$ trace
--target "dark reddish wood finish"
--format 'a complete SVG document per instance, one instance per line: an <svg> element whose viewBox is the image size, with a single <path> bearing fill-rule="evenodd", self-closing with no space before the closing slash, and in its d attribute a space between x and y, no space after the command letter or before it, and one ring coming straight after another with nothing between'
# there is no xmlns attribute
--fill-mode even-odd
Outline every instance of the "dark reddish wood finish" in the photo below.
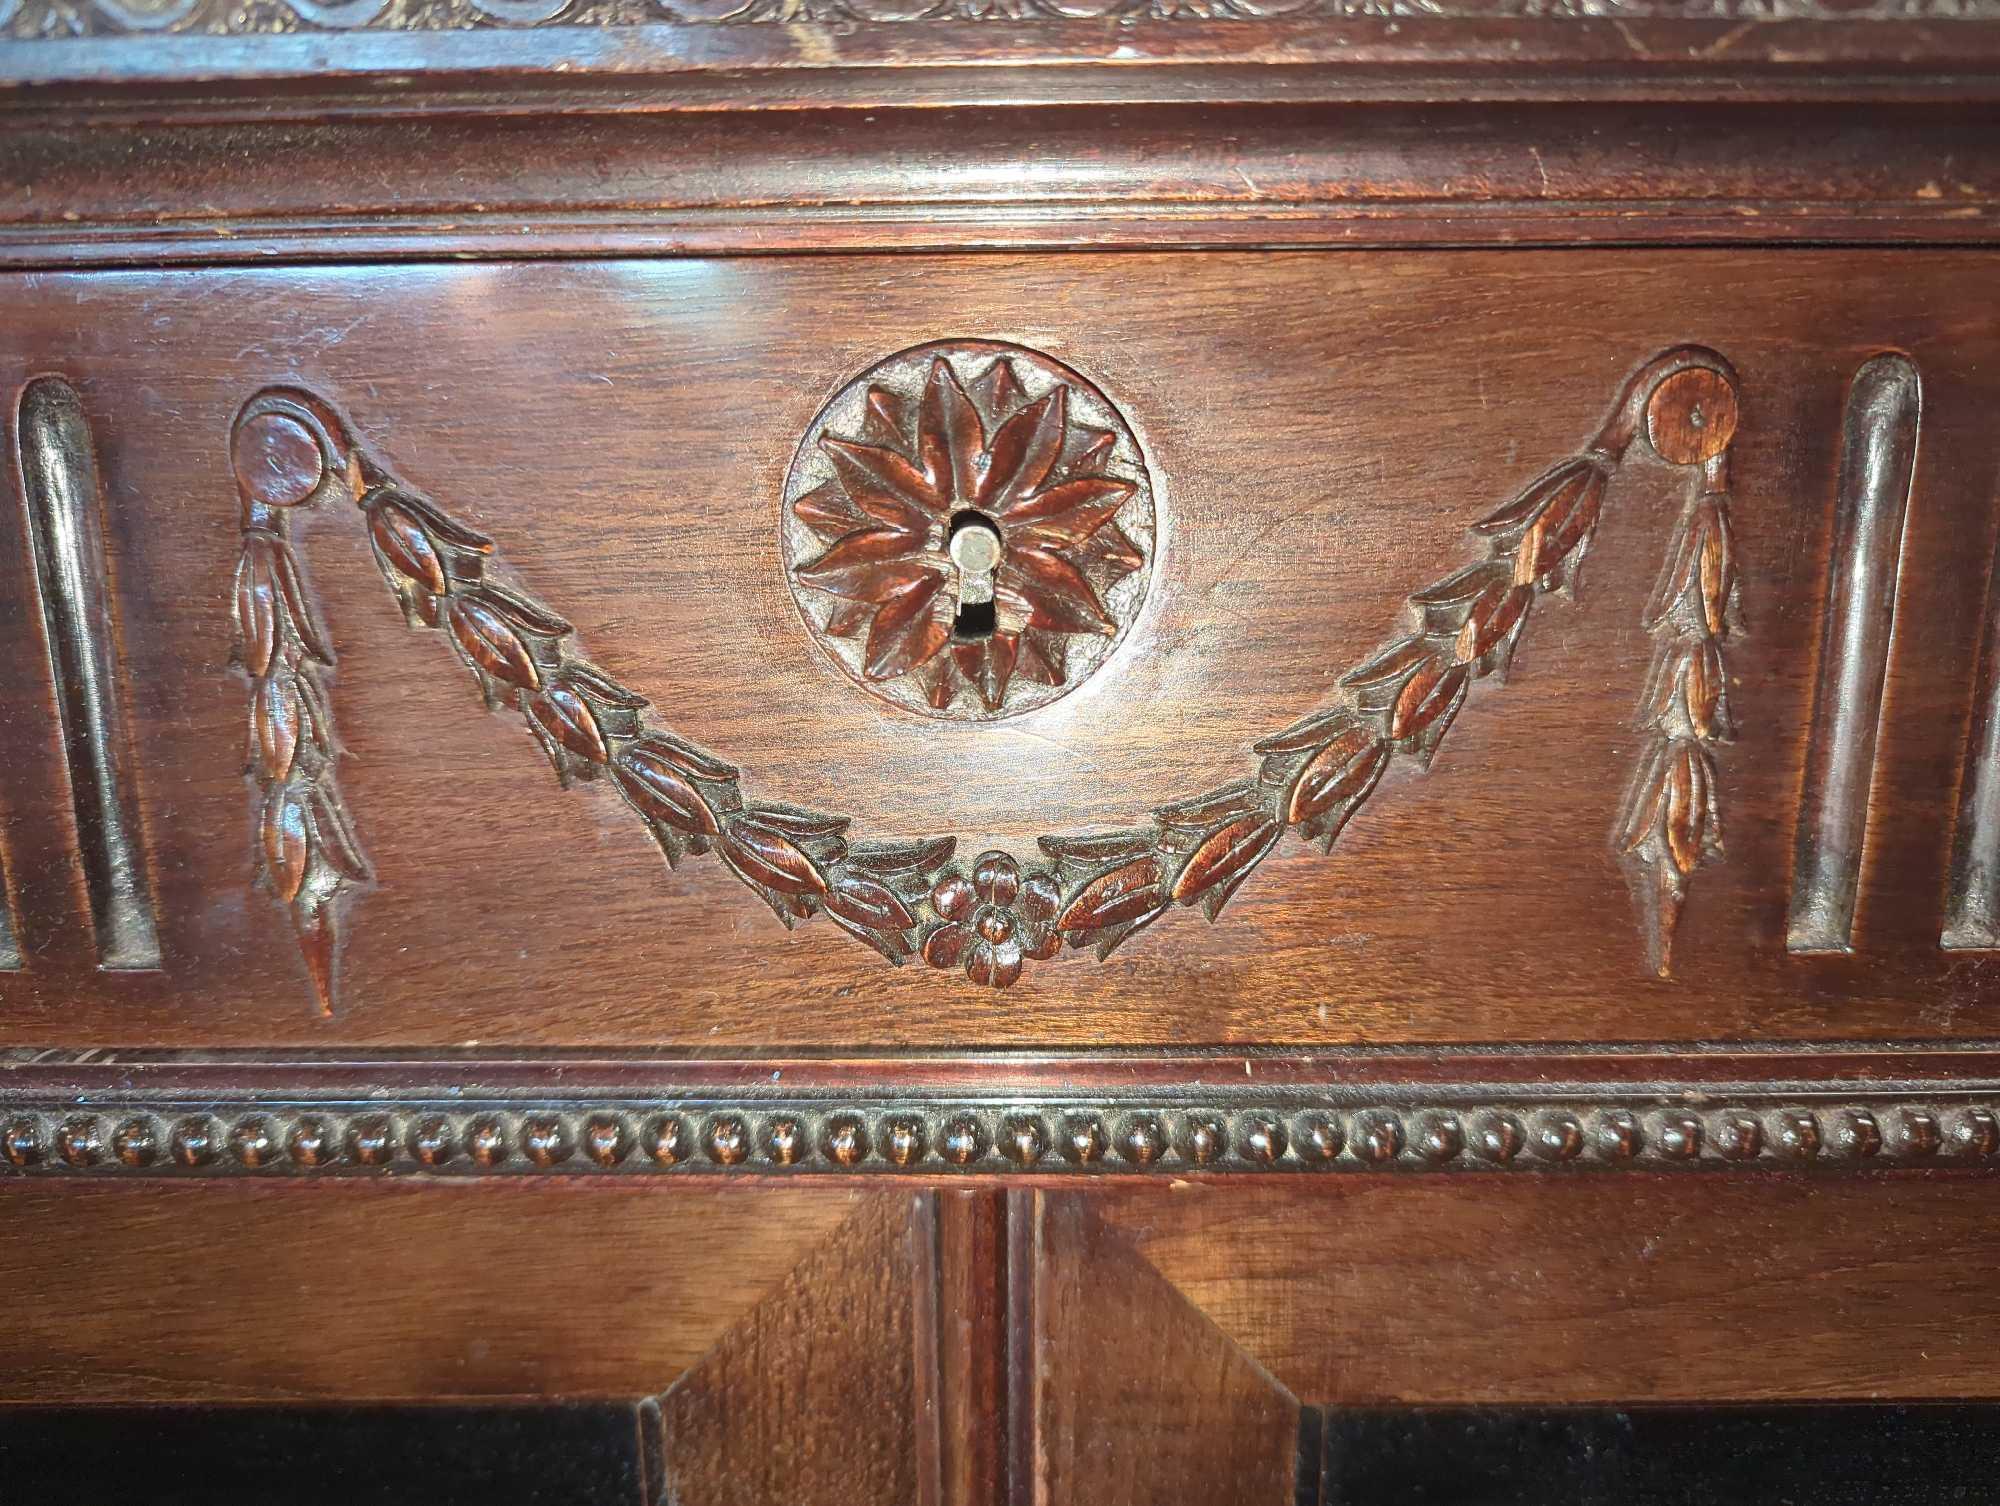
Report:
<svg viewBox="0 0 2000 1506"><path fill-rule="evenodd" d="M731 262L42 279L12 289L16 372L72 367L100 432L142 807L168 965L160 975L98 975L71 887L66 824L24 818L66 804L43 659L8 659L17 925L28 966L0 979L6 1035L17 1044L814 1044L1733 1040L1979 1037L1991 1009L1984 963L1937 948L1991 524L1983 326L1964 317L1971 293L2000 274L1980 253L1624 253L1583 256L1225 256ZM1745 393L1731 479L1746 630L1728 657L1737 738L1719 762L1725 853L1695 881L1670 982L1651 979L1628 908L1600 902L1618 869L1610 837L1635 751L1629 722L1652 652L1642 615L1683 497L1669 467L1635 460L1610 491L1576 605L1539 609L1506 686L1480 685L1428 775L1392 774L1328 859L1291 845L1272 855L1214 927L1177 913L1099 965L1076 959L1034 968L999 1007L978 985L924 968L889 969L820 922L789 935L711 863L671 874L613 795L556 789L530 737L485 711L437 640L405 630L351 515L312 515L296 538L340 663L330 686L347 807L378 878L353 909L341 1010L317 1020L286 922L252 889L241 759L246 685L229 667L236 502L226 437L237 405L274 377L304 381L332 399L401 476L503 543L516 580L575 624L595 663L650 697L674 731L724 755L769 797L855 817L858 837L957 836L966 852L1140 820L1152 806L1253 770L1247 746L1324 703L1336 677L1397 634L1407 592L1478 557L1463 530L1589 436L1622 380L1655 351L1693 334L1728 352ZM1123 405L1175 510L1148 608L1113 665L1037 721L958 727L885 709L819 659L793 610L776 546L780 476L817 403L881 351L973 325L1057 349ZM1877 810L1853 956L1787 958L1781 937L1841 395L1854 366L1892 337L1933 373L1904 566L1908 579L1876 783L1898 796ZM100 350L94 332L149 320L148 339ZM198 323L205 364L161 367ZM1176 374L1191 339L1204 352L1198 389ZM1583 305L1592 325L1558 333L1558 311Z"/></svg>
<svg viewBox="0 0 2000 1506"><path fill-rule="evenodd" d="M1989 836L1984 789L2000 399L2000 21L1671 15L1378 17L856 20L681 19L608 2L551 28L447 0L335 35L275 4L250 36L213 3L141 36L104 0L77 23L110 36L0 42L0 393L59 374L93 428L135 829L161 939L157 972L101 969L41 608L21 510L0 530L0 1200L0 1404L611 1400L659 1418L656 1487L679 1503L1294 1502L1320 1407L2000 1398L1990 1169L2000 1157L2000 977L1975 925L1939 945ZM1148 579L1105 663L1028 716L947 720L886 704L828 661L793 598L786 476L827 400L888 356L930 342L1012 342L1062 362L1117 406L1149 475ZM1847 386L1885 351L1914 363L1924 395L1868 793L1850 951L1798 956L1784 945L1801 817L1825 792L1811 748ZM1005 448L962 411L900 433L917 468ZM1053 947L1170 906L1103 960ZM883 647L879 668L929 663L935 634ZM909 879L871 841L925 853Z"/></svg>

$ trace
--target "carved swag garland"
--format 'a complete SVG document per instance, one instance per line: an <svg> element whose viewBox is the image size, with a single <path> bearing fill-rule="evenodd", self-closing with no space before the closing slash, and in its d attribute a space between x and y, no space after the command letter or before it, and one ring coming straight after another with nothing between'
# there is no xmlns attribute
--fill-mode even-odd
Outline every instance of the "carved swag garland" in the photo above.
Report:
<svg viewBox="0 0 2000 1506"><path fill-rule="evenodd" d="M951 837L904 843L850 842L848 818L746 799L737 769L658 724L648 702L583 659L569 624L529 598L487 578L494 544L414 493L362 450L339 415L310 393L274 387L249 400L231 432L244 524L235 598L240 663L252 683L248 776L255 791L259 878L292 915L321 1009L331 1011L337 919L343 896L373 879L336 791L336 746L325 683L335 661L288 533L293 512L341 495L361 509L377 564L411 626L441 630L477 681L489 707L518 709L561 780L606 778L644 822L670 863L712 851L789 926L821 914L898 965L915 955L995 988L1013 984L1025 963L1088 945L1102 958L1174 907L1200 905L1211 922L1288 829L1329 849L1397 756L1427 766L1477 680L1503 676L1538 598L1571 590L1598 525L1606 485L1644 427L1653 453L1696 478L1644 619L1657 647L1638 719L1647 737L1613 841L1634 892L1652 968L1664 978L1689 875L1720 846L1714 747L1731 736L1720 647L1739 627L1739 583L1728 519L1727 451L1737 423L1737 380L1727 361L1703 347L1663 352L1626 383L1595 439L1472 528L1487 556L1409 597L1413 619L1398 639L1343 678L1346 700L1256 744L1257 773L1154 812L1150 827L1039 839L1042 862L1026 870L1005 852L959 861Z"/></svg>

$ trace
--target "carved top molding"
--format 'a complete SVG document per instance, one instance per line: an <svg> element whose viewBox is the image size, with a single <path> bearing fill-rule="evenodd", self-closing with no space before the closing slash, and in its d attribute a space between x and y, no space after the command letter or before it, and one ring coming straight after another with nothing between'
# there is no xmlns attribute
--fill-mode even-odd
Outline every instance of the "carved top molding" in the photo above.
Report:
<svg viewBox="0 0 2000 1506"><path fill-rule="evenodd" d="M1517 20L1556 23L1581 20L1776 21L1905 21L2000 20L2000 0L1625 0L0 0L0 34L15 39L172 34L226 36L312 32L442 32L492 29L611 28L656 24L719 26L812 23L964 26L969 23L1042 23L1071 21L1263 23L1359 19Z"/></svg>

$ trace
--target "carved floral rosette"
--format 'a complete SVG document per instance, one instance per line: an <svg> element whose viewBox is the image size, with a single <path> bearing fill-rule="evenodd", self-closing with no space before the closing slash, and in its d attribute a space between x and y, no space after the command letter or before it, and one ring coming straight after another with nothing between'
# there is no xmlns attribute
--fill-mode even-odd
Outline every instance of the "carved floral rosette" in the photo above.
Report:
<svg viewBox="0 0 2000 1506"><path fill-rule="evenodd" d="M806 626L834 662L861 686L910 711L973 721L1034 711L1071 690L1108 660L1131 628L1148 587L1155 541L1154 503L1148 470L1125 420L1103 393L1073 370L1022 346L949 341L898 352L847 384L819 414L802 439L787 482L783 537L790 581ZM950 552L955 531L969 524L987 530L997 561L975 595L990 619L976 635L956 630L966 583Z"/></svg>
<svg viewBox="0 0 2000 1506"><path fill-rule="evenodd" d="M1144 826L1041 838L1035 861L994 850L964 861L949 836L896 844L855 840L847 817L765 800L745 790L738 768L668 729L644 695L617 682L585 657L569 624L505 577L491 541L409 487L363 449L331 407L309 393L272 388L246 404L233 435L245 526L237 600L239 656L252 685L250 778L256 797L260 877L295 918L321 1006L331 1008L337 914L371 875L336 787L327 679L334 661L287 530L297 509L344 497L361 511L376 563L411 627L439 631L476 681L489 707L518 713L562 782L604 782L648 829L670 864L713 853L789 927L821 915L898 965L915 958L997 988L1068 947L1107 955L1175 908L1199 907L1211 922L1288 831L1329 849L1397 763L1425 769L1477 685L1502 679L1539 603L1572 591L1601 521L1608 485L1643 433L1653 457L1691 476L1689 500L1671 535L1667 563L1643 617L1657 648L1638 716L1648 736L1611 844L1635 891L1650 968L1665 977L1692 872L1721 849L1716 749L1731 736L1721 652L1739 627L1739 580L1729 519L1727 455L1739 418L1736 375L1714 351L1686 346L1658 355L1625 383L1594 438L1472 527L1483 556L1409 597L1409 620L1390 642L1343 677L1338 702L1255 744L1253 773L1156 810ZM1021 355L981 367L988 397L976 400L953 363L927 351L917 411L861 397L884 417L877 436L914 478L901 492L938 491L949 468L966 465L967 486L1048 430L1061 375L1040 392L1016 377ZM1022 496L1104 474L1088 435L1053 443ZM1092 503L1120 519L1129 496L1098 481Z"/></svg>

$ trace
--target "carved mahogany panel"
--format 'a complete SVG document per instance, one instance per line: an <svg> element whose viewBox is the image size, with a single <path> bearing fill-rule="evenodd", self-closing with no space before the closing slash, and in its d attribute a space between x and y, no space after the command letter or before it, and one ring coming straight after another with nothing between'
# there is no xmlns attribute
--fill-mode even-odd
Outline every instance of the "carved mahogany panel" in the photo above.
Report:
<svg viewBox="0 0 2000 1506"><path fill-rule="evenodd" d="M15 821L4 853L23 967L0 975L0 1038L16 1044L846 1044L1898 1039L1982 1035L2000 1003L1979 957L1938 946L1990 551L1989 331L1962 311L2000 267L1984 254L1629 254L1569 256L1323 254L696 262L46 277L8 289L12 374L65 370L101 434L105 532L162 971L99 975L67 872L70 829ZM803 497L831 529L840 498L786 478L825 405L888 352L999 336L1113 395L1150 489L1154 529L1125 521L1140 470L1081 471L1125 538L1147 565L1115 653L1060 699L988 722L882 704L816 642L793 592L823 559L784 548ZM1924 371L1925 409L1874 777L1902 793L1871 822L1850 953L1802 957L1784 948L1847 381L1890 346ZM1056 389L1016 374L1022 401L969 386L1001 368L945 365L966 442L910 411L882 418L905 462L985 466ZM11 704L51 710L9 722L10 807L64 810L66 768L43 657L16 653L0 668ZM1032 966L1055 939L1117 942L1176 903L1217 911L1148 927L1095 965ZM86 327L152 317L148 339L107 351L78 333ZM622 769L563 794L540 769L524 724L563 777ZM516 717L486 716L446 644ZM899 969L846 941L838 927L881 933ZM725 862L662 863L710 844ZM1330 855L1283 835L1339 836ZM314 974L334 1013L305 1008Z"/></svg>

